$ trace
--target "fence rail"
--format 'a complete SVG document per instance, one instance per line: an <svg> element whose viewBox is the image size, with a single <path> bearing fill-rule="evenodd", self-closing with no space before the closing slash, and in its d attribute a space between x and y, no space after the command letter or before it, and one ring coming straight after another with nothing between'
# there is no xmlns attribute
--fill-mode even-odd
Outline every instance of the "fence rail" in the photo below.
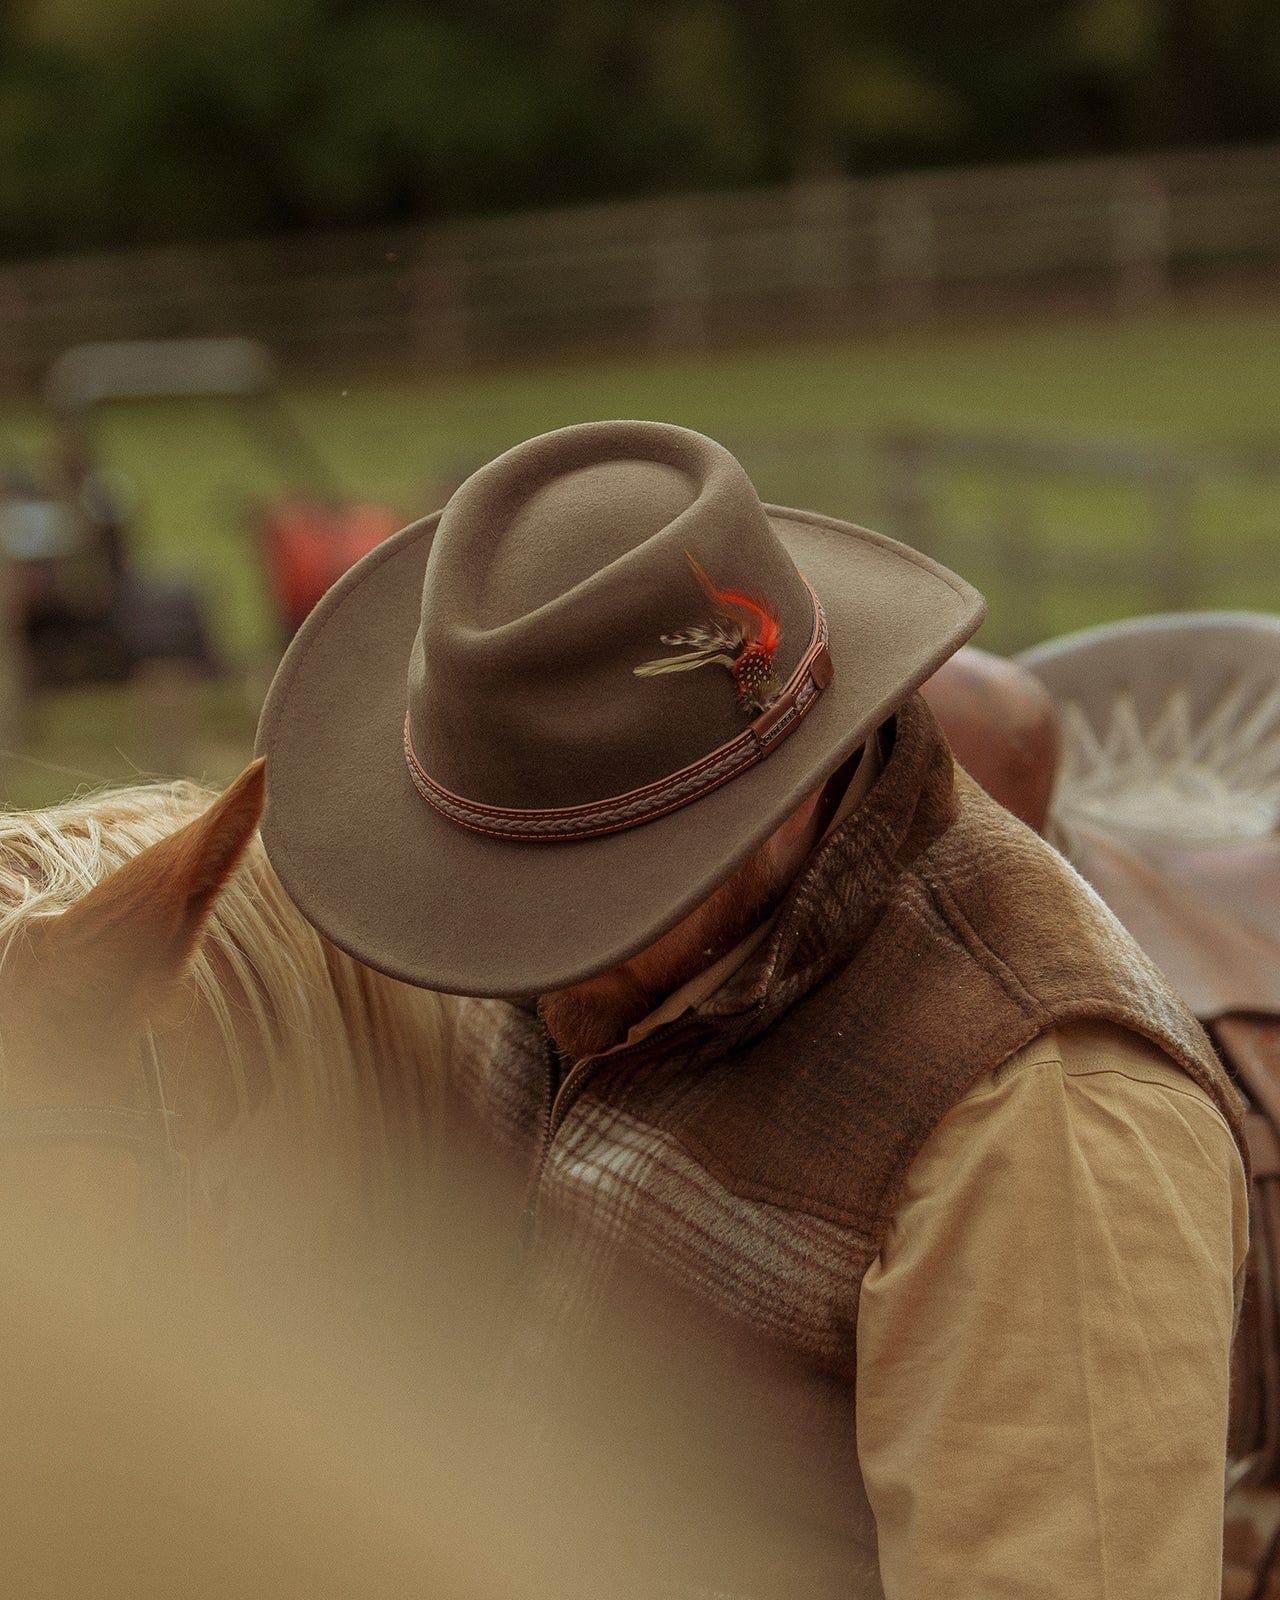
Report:
<svg viewBox="0 0 1280 1600"><path fill-rule="evenodd" d="M1083 605L1098 622L1122 595L1121 610L1134 613L1199 609L1227 604L1280 609L1280 449L1270 445L1230 448L1160 444L1139 440L906 428L877 434L867 445L884 529L975 578L994 593L988 636L996 648L1012 650L1036 643L1061 630L1066 607ZM1250 499L1252 534L1205 510L1213 495ZM1062 524L1081 514L1060 504L1064 491L1070 508L1089 495L1100 512L1101 537L1091 539ZM967 516L957 512L957 487L967 482L973 491Z"/></svg>
<svg viewBox="0 0 1280 1600"><path fill-rule="evenodd" d="M814 504L897 537L971 578L987 595L991 606L981 642L1000 652L1013 651L1075 628L1133 614L1200 608L1280 609L1280 445L1264 442L1239 446L1099 434L907 424L868 432L803 427L744 433L728 440L767 499L787 504Z"/></svg>
<svg viewBox="0 0 1280 1600"><path fill-rule="evenodd" d="M62 349L91 339L240 335L266 340L294 367L454 364L595 349L686 348L743 338L920 323L1054 302L1126 309L1157 307L1202 288L1244 282L1280 285L1280 144L1134 159L1108 159L807 183L787 188L663 199L416 228L59 259L0 268L0 388L31 388Z"/></svg>

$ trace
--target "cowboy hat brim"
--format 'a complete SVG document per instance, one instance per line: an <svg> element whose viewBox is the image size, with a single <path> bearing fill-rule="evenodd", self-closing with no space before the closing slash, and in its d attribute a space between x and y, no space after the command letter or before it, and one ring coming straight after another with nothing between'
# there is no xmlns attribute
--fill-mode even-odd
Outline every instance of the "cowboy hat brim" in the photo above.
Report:
<svg viewBox="0 0 1280 1600"><path fill-rule="evenodd" d="M709 895L915 689L976 630L985 612L982 598L970 585L928 558L880 534L812 513L765 506L769 522L825 607L835 674L798 729L766 758L691 804L626 831L569 842L520 842L474 833L447 819L421 798L410 777L403 748L407 663L420 619L423 577L440 514L415 523L383 544L345 575L313 612L287 651L262 711L257 750L267 758L268 803L261 830L270 860L299 909L324 936L357 959L396 979L443 991L483 996L526 996L555 991L617 966L677 923Z"/></svg>

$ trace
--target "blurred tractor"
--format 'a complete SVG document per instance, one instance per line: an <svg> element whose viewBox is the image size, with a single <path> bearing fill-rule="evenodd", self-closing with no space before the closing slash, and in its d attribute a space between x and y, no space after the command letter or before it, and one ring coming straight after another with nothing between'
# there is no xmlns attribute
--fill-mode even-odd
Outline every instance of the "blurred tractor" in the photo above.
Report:
<svg viewBox="0 0 1280 1600"><path fill-rule="evenodd" d="M46 381L45 396L55 428L54 444L43 476L22 465L0 470L0 559L4 567L5 619L24 692L79 683L126 681L142 663L159 660L182 661L207 674L218 667L198 594L187 585L142 577L133 567L127 534L132 508L125 485L96 466L90 423L93 410L104 401L150 392L136 382L145 372L135 356L144 346L88 345L71 350L53 364Z"/></svg>
<svg viewBox="0 0 1280 1600"><path fill-rule="evenodd" d="M282 500L259 507L254 518L283 644L288 641L326 590L353 564L403 525L403 518L391 508L375 503L344 503L334 495L323 498L296 492Z"/></svg>
<svg viewBox="0 0 1280 1600"><path fill-rule="evenodd" d="M205 674L219 668L198 591L186 584L145 578L135 570L130 537L133 509L125 484L98 467L93 423L102 406L114 401L222 395L234 399L253 445L270 453L299 487L253 511L253 521L281 634L287 640L325 589L352 563L398 527L401 520L392 508L347 502L274 395L275 365L265 347L244 338L93 343L69 350L50 368L44 393L57 434L45 481L25 467L0 468L0 590L21 686L27 691L66 684L126 680L145 662L178 662Z"/></svg>

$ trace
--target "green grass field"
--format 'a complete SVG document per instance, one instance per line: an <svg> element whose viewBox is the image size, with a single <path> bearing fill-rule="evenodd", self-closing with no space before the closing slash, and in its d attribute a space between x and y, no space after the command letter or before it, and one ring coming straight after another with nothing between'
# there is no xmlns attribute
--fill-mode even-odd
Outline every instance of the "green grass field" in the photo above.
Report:
<svg viewBox="0 0 1280 1600"><path fill-rule="evenodd" d="M393 500L408 519L434 508L440 487L503 448L538 431L589 418L643 415L700 428L736 448L767 499L816 507L893 531L860 441L869 430L902 422L1002 428L1190 444L1280 441L1280 308L1255 305L1150 318L876 337L748 351L571 363L538 369L453 373L294 386L283 396L295 420L346 490ZM220 642L232 658L257 665L255 685L274 643L271 621L248 515L251 502L287 484L225 403L166 401L109 408L98 419L102 459L131 482L138 498L138 560L153 571L192 576L207 592ZM157 764L142 713L113 696L66 696L43 709L1 781L12 804L41 802L76 786L69 772L46 771L34 759L106 779ZM1212 486L1194 509L1194 536L1206 576L1203 603L1280 609L1280 558L1272 580L1243 579L1244 567L1268 563L1280 532L1280 474L1273 489ZM1018 488L1015 497L1043 566L1072 545L1108 552L1144 538L1146 508L1132 491L1047 480ZM984 639L996 648L1023 641L1037 629L1016 615L1021 596L1007 569L1008 542L987 553L982 535L1010 496L1007 487L974 481L951 485L945 500L958 542L937 552L969 551L965 573L990 590L993 611ZM212 730L202 765L221 778L247 746L255 689L223 688L202 695L195 719ZM1122 614L1139 603L1122 585L1061 590L1039 614L1039 632L1057 631ZM0 409L0 459L37 456L48 436L38 409Z"/></svg>

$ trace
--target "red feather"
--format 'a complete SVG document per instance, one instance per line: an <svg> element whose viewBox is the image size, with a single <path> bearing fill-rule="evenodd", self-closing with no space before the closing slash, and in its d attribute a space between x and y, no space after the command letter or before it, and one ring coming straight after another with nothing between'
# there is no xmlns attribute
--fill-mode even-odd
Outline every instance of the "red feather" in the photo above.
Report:
<svg viewBox="0 0 1280 1600"><path fill-rule="evenodd" d="M700 584L718 610L723 613L732 608L747 613L748 617L754 619L747 637L749 643L759 644L770 663L780 641L780 624L776 613L767 601L763 602L739 591L717 589L695 558L686 550L686 556Z"/></svg>

